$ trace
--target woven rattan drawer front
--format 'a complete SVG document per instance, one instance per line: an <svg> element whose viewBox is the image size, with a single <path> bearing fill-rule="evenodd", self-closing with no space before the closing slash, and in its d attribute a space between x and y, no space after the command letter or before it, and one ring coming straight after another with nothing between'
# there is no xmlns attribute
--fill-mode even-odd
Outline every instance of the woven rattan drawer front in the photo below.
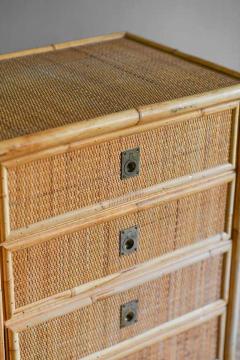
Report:
<svg viewBox="0 0 240 360"><path fill-rule="evenodd" d="M62 316L21 331L19 337L20 360L29 360L43 359L50 360L65 360L69 359L76 360L87 355L111 346L131 337L138 335L167 321L175 318L216 301L221 298L223 255L213 257L191 265L172 273L129 290L98 301L93 304ZM130 326L120 327L121 306L134 300L138 300L137 318L139 320Z"/></svg>
<svg viewBox="0 0 240 360"><path fill-rule="evenodd" d="M143 349L126 357L125 355L122 359L129 360L216 360L218 357L219 326L220 319L216 318L208 322L181 333L178 335L165 340Z"/></svg>
<svg viewBox="0 0 240 360"><path fill-rule="evenodd" d="M165 202L154 203L151 207L111 220L68 234L60 236L37 245L18 250L12 253L15 301L17 308L80 285L126 269L164 254L195 243L222 232L227 232L226 225L227 206L230 190L230 183L223 183L195 193L188 193L181 197ZM138 226L138 245L136 250L126 255L120 255L120 230L131 228L136 225Z"/></svg>
<svg viewBox="0 0 240 360"><path fill-rule="evenodd" d="M11 167L8 171L9 209L11 230L22 228L34 223L74 210L92 205L99 202L109 200L115 205L122 201L121 197L125 196L125 201L139 197L142 190L166 181L222 165L231 163L231 139L234 111L230 109L207 115L169 124L143 132L75 150ZM140 146L140 174L131 178L121 180L121 153L128 149L132 149Z"/></svg>

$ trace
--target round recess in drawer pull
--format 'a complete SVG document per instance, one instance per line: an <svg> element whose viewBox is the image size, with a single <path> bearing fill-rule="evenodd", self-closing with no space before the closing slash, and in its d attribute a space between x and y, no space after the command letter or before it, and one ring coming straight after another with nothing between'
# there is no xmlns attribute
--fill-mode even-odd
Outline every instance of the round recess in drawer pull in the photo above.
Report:
<svg viewBox="0 0 240 360"><path fill-rule="evenodd" d="M129 251L129 250L133 249L134 245L134 240L132 239L127 239L124 244L124 249L125 251Z"/></svg>
<svg viewBox="0 0 240 360"><path fill-rule="evenodd" d="M126 179L135 176L139 175L140 169L140 148L138 147L136 148L127 150L121 153L121 179Z"/></svg>
<svg viewBox="0 0 240 360"><path fill-rule="evenodd" d="M120 231L120 251L119 251L121 256L130 254L138 249L138 245L139 229L137 225L133 226L133 227L126 229Z"/></svg>
<svg viewBox="0 0 240 360"><path fill-rule="evenodd" d="M136 323L138 319L137 315L138 311L138 300L134 300L125 304L121 305L120 314L120 327L123 328L132 325Z"/></svg>

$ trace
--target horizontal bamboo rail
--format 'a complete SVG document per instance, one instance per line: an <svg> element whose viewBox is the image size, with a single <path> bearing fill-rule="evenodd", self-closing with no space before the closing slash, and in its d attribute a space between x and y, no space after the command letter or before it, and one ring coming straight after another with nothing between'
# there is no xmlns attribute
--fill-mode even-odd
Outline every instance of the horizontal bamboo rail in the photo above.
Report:
<svg viewBox="0 0 240 360"><path fill-rule="evenodd" d="M50 297L36 303L25 306L16 310L11 319L5 321L5 326L14 332L18 332L48 320L71 312L94 303L101 300L140 285L148 281L156 279L164 275L186 267L217 255L226 253L231 250L231 242L228 235L224 233L207 239L203 242L195 244L186 248L178 250L173 253L168 254L143 264L137 265L131 268L92 282L80 286L69 290L55 296Z"/></svg>
<svg viewBox="0 0 240 360"><path fill-rule="evenodd" d="M177 335L182 333L193 328L213 319L220 316L224 316L226 310L225 303L221 300L194 311L178 318L170 321L152 329L140 335L130 339L122 342L109 348L90 355L81 360L95 360L99 359L106 360L112 360L123 359L128 356L132 354L156 343Z"/></svg>
<svg viewBox="0 0 240 360"><path fill-rule="evenodd" d="M2 54L0 54L0 61L26 56L39 54L47 52L59 50L78 46L82 46L95 43L108 41L118 39L124 37L126 33L124 32L114 32L109 34L96 36L95 37L87 38L79 39L81 40L68 41L61 43L52 44L42 47L30 49L22 50L10 53Z"/></svg>
<svg viewBox="0 0 240 360"><path fill-rule="evenodd" d="M142 209L147 209L159 203L168 201L201 191L213 186L234 181L235 177L231 164L222 166L189 176L169 181L147 189L139 194L141 199L129 201L118 201L118 206L112 206L111 201L101 203L53 218L44 221L30 226L25 229L21 229L10 233L5 242L0 245L7 250L13 251L21 249L50 240L57 236L63 235L89 226L98 224L104 221L108 221L124 215L129 214ZM233 209L231 209L229 216L231 218ZM229 223L232 221L229 218Z"/></svg>
<svg viewBox="0 0 240 360"><path fill-rule="evenodd" d="M43 132L30 135L11 140L3 141L0 145L0 160L5 167L9 168L30 162L34 160L45 158L50 156L64 153L85 147L95 145L125 136L128 136L165 126L189 120L190 121L200 116L206 116L215 113L227 110L235 110L233 121L234 125L238 123L236 114L239 107L239 101L230 101L230 102L214 105L205 108L189 109L189 111L179 114L163 112L162 115L158 110L158 104L156 104L156 116L152 117L152 113L143 119L140 110L131 110L110 115L91 120L64 126L60 128L48 130ZM160 110L166 105L167 107L169 103L161 103ZM233 140L236 139L236 133L234 133ZM39 147L36 145L39 141Z"/></svg>
<svg viewBox="0 0 240 360"><path fill-rule="evenodd" d="M124 35L126 38L139 42L143 44L154 48L168 53L181 58L190 62L198 64L207 68L209 68L222 73L227 74L238 79L240 79L240 72L228 68L200 58L183 52L176 49L159 43L131 33L127 32Z"/></svg>
<svg viewBox="0 0 240 360"><path fill-rule="evenodd" d="M152 105L108 115L94 119L78 122L53 129L0 142L0 160L5 166L11 166L11 162L7 165L3 162L15 158L17 163L31 161L36 158L49 156L58 153L69 151L75 148L92 145L104 141L108 141L113 138L134 134L154 127L163 126L175 121L182 121L198 116L210 114L214 111L221 111L239 106L237 102L233 100L240 100L240 85L234 85L234 86L209 92L202 95L197 95L159 104Z"/></svg>
<svg viewBox="0 0 240 360"><path fill-rule="evenodd" d="M44 149L66 143L70 143L76 140L84 139L93 137L97 134L100 135L134 126L139 122L139 116L137 110L130 110L108 115L87 121L77 122L73 124L51 129L30 135L20 137L13 139L0 142L0 161L15 157L22 155L30 155L31 152L35 152Z"/></svg>

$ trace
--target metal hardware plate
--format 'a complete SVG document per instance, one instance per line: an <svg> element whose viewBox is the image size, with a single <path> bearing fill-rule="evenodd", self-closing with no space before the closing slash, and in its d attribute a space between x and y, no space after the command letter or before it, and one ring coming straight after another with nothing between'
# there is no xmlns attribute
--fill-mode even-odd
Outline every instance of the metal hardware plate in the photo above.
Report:
<svg viewBox="0 0 240 360"><path fill-rule="evenodd" d="M134 300L125 304L121 305L120 314L120 327L122 328L135 324L138 320L137 311L138 313L138 300Z"/></svg>
<svg viewBox="0 0 240 360"><path fill-rule="evenodd" d="M120 255L127 255L137 251L138 245L139 229L137 225L133 226L133 227L126 229L120 231L120 244L119 249Z"/></svg>
<svg viewBox="0 0 240 360"><path fill-rule="evenodd" d="M121 180L126 179L131 177L138 176L140 171L140 148L138 147L136 148L127 150L121 153Z"/></svg>

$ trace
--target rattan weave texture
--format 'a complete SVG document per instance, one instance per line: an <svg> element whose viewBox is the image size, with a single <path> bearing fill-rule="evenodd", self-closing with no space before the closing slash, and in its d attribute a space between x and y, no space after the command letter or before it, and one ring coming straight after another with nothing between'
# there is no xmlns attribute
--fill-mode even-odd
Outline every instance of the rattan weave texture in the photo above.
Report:
<svg viewBox="0 0 240 360"><path fill-rule="evenodd" d="M226 208L228 196L228 184L223 184L211 188L207 190L183 197L179 199L163 203L150 209L140 211L69 234L54 239L32 247L13 252L12 256L13 266L14 288L16 307L20 307L63 291L131 267L180 248L197 242L225 231ZM119 256L119 232L135 225L139 225L139 246L138 251L126 256Z"/></svg>
<svg viewBox="0 0 240 360"><path fill-rule="evenodd" d="M0 140L8 139L60 126L95 117L154 103L175 99L237 84L239 81L229 76L199 65L194 64L178 57L125 38L121 39L88 45L7 60L0 61Z"/></svg>
<svg viewBox="0 0 240 360"><path fill-rule="evenodd" d="M114 296L106 298L91 305L58 318L40 324L32 328L20 332L19 337L21 360L34 360L38 359L59 360L76 360L89 354L103 349L144 332L160 324L215 301L221 298L222 288L221 284L223 255L221 255L187 267L170 274L144 284ZM136 299L140 300L138 306L138 322L131 326L124 328L120 328L120 305Z"/></svg>
<svg viewBox="0 0 240 360"><path fill-rule="evenodd" d="M112 200L114 205L119 204L118 197L125 196L125 200L136 199L143 189L181 176L188 175L231 162L230 156L233 115L232 109L205 116L201 116L184 121L164 126L133 135L116 139L110 141L27 163L8 169L10 225L12 230L18 229L40 221L106 200ZM140 146L141 156L140 175L126 180L120 180L120 156L122 151L134 148ZM136 196L135 191L140 191Z"/></svg>
<svg viewBox="0 0 240 360"><path fill-rule="evenodd" d="M219 318L210 321L200 326L193 328L178 335L157 343L129 356L121 358L125 360L158 360L216 360L218 356L218 349L217 351L219 334Z"/></svg>

